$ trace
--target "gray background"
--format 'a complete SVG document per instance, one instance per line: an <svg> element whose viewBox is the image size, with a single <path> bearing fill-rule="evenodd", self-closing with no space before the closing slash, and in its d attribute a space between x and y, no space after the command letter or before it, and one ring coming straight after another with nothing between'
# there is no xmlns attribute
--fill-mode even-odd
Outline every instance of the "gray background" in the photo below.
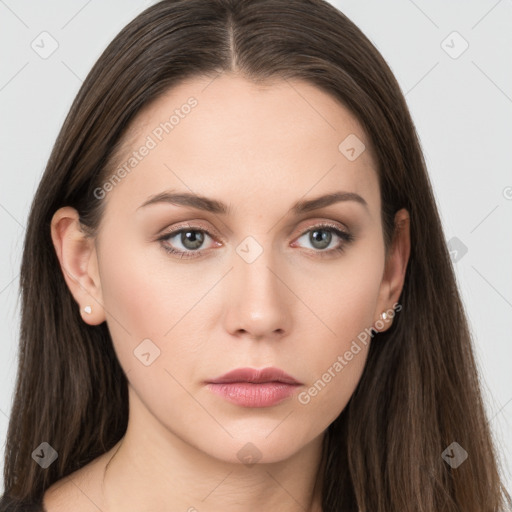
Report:
<svg viewBox="0 0 512 512"><path fill-rule="evenodd" d="M512 489L512 338L512 175L510 157L512 126L512 2L508 0L471 1L353 0L331 2L354 21L378 48L395 74L405 95L419 134L442 218L446 239L453 250L457 277L476 342L477 355L490 423L498 441L508 488ZM125 24L153 2L136 0L56 0L43 2L34 0L0 0L0 136L2 147L0 154L0 223L2 239L0 254L0 437L3 455L16 369L19 316L18 288L19 268L26 221L31 201L58 132L82 81L104 48ZM52 48L50 36L39 36L45 30L59 44L53 54L44 59L30 45L42 52Z"/></svg>

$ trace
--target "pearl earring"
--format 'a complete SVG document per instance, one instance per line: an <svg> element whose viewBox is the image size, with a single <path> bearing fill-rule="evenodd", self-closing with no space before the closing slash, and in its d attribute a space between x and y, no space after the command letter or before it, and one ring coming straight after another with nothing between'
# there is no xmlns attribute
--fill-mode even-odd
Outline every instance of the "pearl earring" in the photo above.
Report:
<svg viewBox="0 0 512 512"><path fill-rule="evenodd" d="M92 313L92 309L90 305L88 305L84 307L84 312L88 314L91 314Z"/></svg>
<svg viewBox="0 0 512 512"><path fill-rule="evenodd" d="M386 320L387 316L386 312L384 312L381 314L381 318L384 320Z"/></svg>

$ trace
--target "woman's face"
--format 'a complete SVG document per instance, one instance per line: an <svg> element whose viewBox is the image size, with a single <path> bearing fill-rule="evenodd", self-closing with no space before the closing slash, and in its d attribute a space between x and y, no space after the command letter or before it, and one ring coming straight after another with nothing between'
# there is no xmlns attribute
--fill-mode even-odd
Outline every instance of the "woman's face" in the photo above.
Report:
<svg viewBox="0 0 512 512"><path fill-rule="evenodd" d="M369 141L356 119L328 94L302 81L280 81L262 88L235 76L223 75L215 79L193 79L174 88L139 115L132 125L114 171L117 176L94 193L107 206L88 268L95 282L88 289L93 298L80 295L80 305L92 304L91 324L106 320L116 352L130 385L130 417L144 428L158 430L221 460L273 462L285 459L317 440L345 407L361 376L376 323L383 311L391 312L400 292L404 268L397 265L386 275L378 179ZM282 369L300 384L293 386L277 383L277 377L269 376L266 384L240 383L212 386L207 383L239 368L261 369L268 367ZM348 194L344 200L324 200L333 194ZM389 319L379 330L390 327Z"/></svg>

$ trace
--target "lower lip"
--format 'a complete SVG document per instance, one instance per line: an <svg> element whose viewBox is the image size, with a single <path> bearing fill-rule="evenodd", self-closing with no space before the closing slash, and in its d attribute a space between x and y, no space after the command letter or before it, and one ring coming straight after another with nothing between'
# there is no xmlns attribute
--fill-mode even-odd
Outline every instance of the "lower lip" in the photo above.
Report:
<svg viewBox="0 0 512 512"><path fill-rule="evenodd" d="M235 382L231 383L209 383L208 388L213 392L223 397L229 401L243 407L267 407L275 405L279 403L292 395L299 385L295 385L279 382L256 383L240 382Z"/></svg>

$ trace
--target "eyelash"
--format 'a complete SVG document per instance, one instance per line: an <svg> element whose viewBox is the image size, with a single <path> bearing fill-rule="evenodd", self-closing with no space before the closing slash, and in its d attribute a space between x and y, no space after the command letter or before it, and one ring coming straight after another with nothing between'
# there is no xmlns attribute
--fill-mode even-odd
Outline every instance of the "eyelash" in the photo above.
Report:
<svg viewBox="0 0 512 512"><path fill-rule="evenodd" d="M312 249L313 252L318 253L320 257L327 257L344 252L346 245L354 241L354 236L349 233L342 230L334 225L326 223L321 223L310 228L301 234L298 238L300 238L311 231L320 230L331 231L344 241L336 248L327 250L316 250ZM198 226L188 225L184 228L181 226L157 239L157 241L164 242L183 232L191 231L202 232L212 237L208 231ZM161 243L162 248L169 254L179 255L180 259L190 259L200 257L205 250L187 251L180 251Z"/></svg>

